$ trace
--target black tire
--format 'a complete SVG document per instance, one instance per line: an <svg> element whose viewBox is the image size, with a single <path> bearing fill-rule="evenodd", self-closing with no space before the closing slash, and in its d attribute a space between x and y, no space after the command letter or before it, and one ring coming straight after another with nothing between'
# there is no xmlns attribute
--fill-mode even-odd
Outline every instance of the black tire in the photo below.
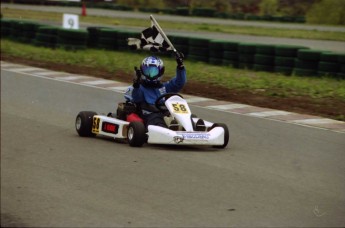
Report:
<svg viewBox="0 0 345 228"><path fill-rule="evenodd" d="M131 122L128 127L127 135L127 139L130 146L133 147L141 147L147 140L146 130L145 125L141 122Z"/></svg>
<svg viewBox="0 0 345 228"><path fill-rule="evenodd" d="M256 52L256 48L257 44L251 43L239 43L238 50L241 54L247 54L254 55Z"/></svg>
<svg viewBox="0 0 345 228"><path fill-rule="evenodd" d="M274 62L275 66L284 67L289 67L293 68L295 65L295 58L287 57L282 57L276 56Z"/></svg>
<svg viewBox="0 0 345 228"><path fill-rule="evenodd" d="M322 53L321 51L305 49L301 49L297 51L297 56L300 60L309 61L319 61L320 59L320 57Z"/></svg>
<svg viewBox="0 0 345 228"><path fill-rule="evenodd" d="M237 52L238 50L238 48L239 42L235 42L229 41L225 43L224 44L224 51L226 51Z"/></svg>
<svg viewBox="0 0 345 228"><path fill-rule="evenodd" d="M93 116L97 115L97 113L96 112L86 111L80 111L76 118L75 125L76 130L81 137L92 137L96 135L93 133L92 132Z"/></svg>
<svg viewBox="0 0 345 228"><path fill-rule="evenodd" d="M256 48L256 54L263 55L275 55L275 47L274 45L270 45L264 44L260 45L258 44Z"/></svg>
<svg viewBox="0 0 345 228"><path fill-rule="evenodd" d="M238 61L238 56L239 56L238 52L236 52L224 51L223 55L223 59L229 60Z"/></svg>
<svg viewBox="0 0 345 228"><path fill-rule="evenodd" d="M224 144L222 145L216 146L212 146L215 148L223 149L224 148L228 145L230 135L229 132L227 125L223 123L216 123L212 126L215 127L221 127L223 128L225 133L224 136Z"/></svg>
<svg viewBox="0 0 345 228"><path fill-rule="evenodd" d="M274 70L276 71L274 72L280 73L286 75L291 75L293 71L293 68L289 67L277 66L275 66Z"/></svg>
<svg viewBox="0 0 345 228"><path fill-rule="evenodd" d="M219 58L209 58L209 63L215 65L222 65L223 63L223 59Z"/></svg>
<svg viewBox="0 0 345 228"><path fill-rule="evenodd" d="M255 56L254 54L254 63L256 64L263 65L267 65L274 66L274 56L268 55L260 55L256 54Z"/></svg>
<svg viewBox="0 0 345 228"><path fill-rule="evenodd" d="M273 72L274 70L274 66L272 65L265 65L259 64L255 64L254 63L253 68L255 71L260 71Z"/></svg>
<svg viewBox="0 0 345 228"><path fill-rule="evenodd" d="M297 54L298 50L303 49L307 49L307 47L296 46L284 45L277 45L275 48L275 56L288 57L293 58L297 56Z"/></svg>

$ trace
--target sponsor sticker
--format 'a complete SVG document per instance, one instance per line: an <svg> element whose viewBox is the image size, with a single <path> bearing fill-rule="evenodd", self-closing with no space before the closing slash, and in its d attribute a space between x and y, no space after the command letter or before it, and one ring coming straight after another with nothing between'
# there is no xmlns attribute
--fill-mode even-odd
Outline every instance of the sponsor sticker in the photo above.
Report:
<svg viewBox="0 0 345 228"><path fill-rule="evenodd" d="M103 122L102 125L102 131L108 133L117 134L118 132L119 125L112 123L107 122Z"/></svg>
<svg viewBox="0 0 345 228"><path fill-rule="evenodd" d="M178 135L184 137L182 138L187 140L189 139L192 140L209 140L210 136L210 134L206 133L183 133Z"/></svg>

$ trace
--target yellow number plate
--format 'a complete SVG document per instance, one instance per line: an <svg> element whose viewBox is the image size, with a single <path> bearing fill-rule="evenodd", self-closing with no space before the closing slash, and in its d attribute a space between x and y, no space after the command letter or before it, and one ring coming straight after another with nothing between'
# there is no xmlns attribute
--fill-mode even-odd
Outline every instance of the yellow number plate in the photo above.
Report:
<svg viewBox="0 0 345 228"><path fill-rule="evenodd" d="M93 117L93 120L92 133L98 134L99 132L100 120L101 119L97 117Z"/></svg>
<svg viewBox="0 0 345 228"><path fill-rule="evenodd" d="M174 103L172 104L173 108L173 112L175 113L184 114L188 114L189 112L187 108L184 104Z"/></svg>

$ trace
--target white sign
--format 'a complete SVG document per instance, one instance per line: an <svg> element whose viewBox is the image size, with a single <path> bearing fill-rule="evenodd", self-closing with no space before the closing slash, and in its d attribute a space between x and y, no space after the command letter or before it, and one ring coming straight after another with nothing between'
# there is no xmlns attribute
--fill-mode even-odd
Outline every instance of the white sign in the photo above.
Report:
<svg viewBox="0 0 345 228"><path fill-rule="evenodd" d="M79 17L78 15L68 14L63 14L63 28L72 29L79 29Z"/></svg>

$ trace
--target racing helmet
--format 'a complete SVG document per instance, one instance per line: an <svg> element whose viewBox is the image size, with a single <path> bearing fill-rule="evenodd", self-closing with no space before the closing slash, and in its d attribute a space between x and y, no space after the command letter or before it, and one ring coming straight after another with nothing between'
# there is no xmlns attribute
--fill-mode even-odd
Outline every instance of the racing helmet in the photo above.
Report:
<svg viewBox="0 0 345 228"><path fill-rule="evenodd" d="M140 67L141 72L143 75L143 80L147 83L152 84L150 83L156 84L154 83L159 83L164 73L165 68L163 62L160 58L153 56L152 56L145 58L142 62L142 63Z"/></svg>

